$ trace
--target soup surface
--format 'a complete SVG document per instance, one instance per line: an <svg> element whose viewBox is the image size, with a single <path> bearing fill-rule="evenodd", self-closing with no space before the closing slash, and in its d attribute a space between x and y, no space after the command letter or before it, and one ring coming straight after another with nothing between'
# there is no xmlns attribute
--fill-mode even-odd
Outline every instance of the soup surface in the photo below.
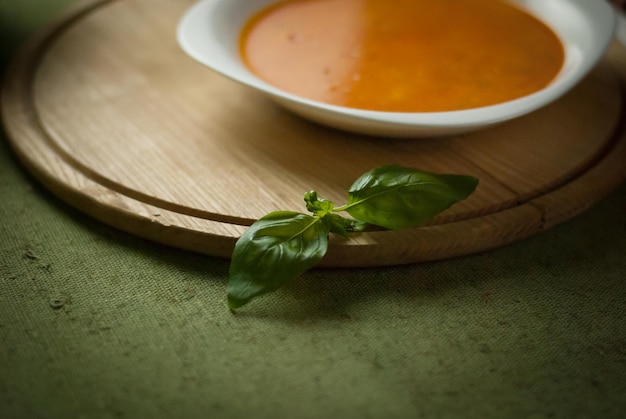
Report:
<svg viewBox="0 0 626 419"><path fill-rule="evenodd" d="M272 5L255 15L243 29L240 40L240 50L243 60L252 72L269 83L299 96L331 104L369 110L404 112L429 112L459 110L486 106L512 100L540 90L552 81L565 61L561 42L551 29L536 18L514 5L501 0L287 0Z"/></svg>

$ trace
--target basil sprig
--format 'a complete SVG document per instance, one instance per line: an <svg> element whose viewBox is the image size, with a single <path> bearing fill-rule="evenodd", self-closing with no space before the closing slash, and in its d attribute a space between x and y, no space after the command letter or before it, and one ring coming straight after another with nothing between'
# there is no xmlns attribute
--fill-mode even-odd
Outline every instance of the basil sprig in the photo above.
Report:
<svg viewBox="0 0 626 419"><path fill-rule="evenodd" d="M373 225L392 230L404 229L418 226L473 193L478 183L477 179L469 176L431 173L396 165L388 165L373 169L357 179L348 191L348 203L338 207L331 201L320 198L315 191L307 192L304 197L309 214L287 211L278 211L267 214L249 227L236 242L230 265L228 287L228 307L234 309L243 306L256 297L276 290L292 281L319 262L327 252L329 234L334 233L346 237L350 233L361 232ZM341 216L340 212L347 212L352 218Z"/></svg>

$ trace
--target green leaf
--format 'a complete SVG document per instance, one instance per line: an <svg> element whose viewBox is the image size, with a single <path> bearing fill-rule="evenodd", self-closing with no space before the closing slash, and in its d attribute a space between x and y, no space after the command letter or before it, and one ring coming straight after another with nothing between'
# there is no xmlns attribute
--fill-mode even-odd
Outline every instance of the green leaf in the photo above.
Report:
<svg viewBox="0 0 626 419"><path fill-rule="evenodd" d="M348 237L348 233L355 232L360 232L365 230L369 225L369 224L356 220L343 217L337 214L329 213L323 217L325 222L329 225L331 232L338 234L344 237Z"/></svg>
<svg viewBox="0 0 626 419"><path fill-rule="evenodd" d="M345 210L356 219L361 221L390 229L400 229L414 227L432 218L452 205L468 197L475 189L478 183L477 179L469 176L436 174L396 165L389 165L380 167L367 172L354 182L349 191L349 200L347 205L335 208L335 211Z"/></svg>
<svg viewBox="0 0 626 419"><path fill-rule="evenodd" d="M332 201L319 197L316 191L310 191L304 195L307 210L320 217L327 223L330 229L330 232L338 234L346 238L350 232L359 232L364 230L369 225L360 221L343 217L337 214L332 213L334 209L335 205Z"/></svg>
<svg viewBox="0 0 626 419"><path fill-rule="evenodd" d="M229 272L228 293L228 304L231 309L241 307L255 297L274 291L296 278L313 266L325 255L328 245L329 226L321 218L290 211L277 211L269 214L260 219L247 229L237 242L233 253Z"/></svg>
<svg viewBox="0 0 626 419"><path fill-rule="evenodd" d="M319 197L316 191L307 192L304 197L307 209L313 214L309 215L288 211L281 211L270 213L250 226L237 242L233 253L229 272L228 295L228 304L231 309L239 308L256 297L276 290L299 276L318 262L326 254L330 232L346 237L352 232L359 232L373 225L390 229L410 228L423 223L454 204L468 197L476 188L479 180L468 176L435 174L395 165L378 167L362 176L350 187L348 204L337 208L333 202ZM347 211L354 218L346 218L336 213Z"/></svg>
<svg viewBox="0 0 626 419"><path fill-rule="evenodd" d="M319 197L316 191L310 191L304 195L304 202L305 200L307 210L311 212L315 215L322 217L333 210L334 206L333 202Z"/></svg>

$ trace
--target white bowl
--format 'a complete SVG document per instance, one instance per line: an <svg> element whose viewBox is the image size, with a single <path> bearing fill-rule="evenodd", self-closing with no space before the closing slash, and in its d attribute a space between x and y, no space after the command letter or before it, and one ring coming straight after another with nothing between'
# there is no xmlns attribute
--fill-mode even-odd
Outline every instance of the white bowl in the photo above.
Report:
<svg viewBox="0 0 626 419"><path fill-rule="evenodd" d="M563 67L553 82L543 89L527 96L500 104L467 110L439 112L419 112L415 113L370 111L331 105L306 99L281 90L259 79L245 67L239 54L238 43L241 29L253 14L277 0L201 0L188 10L178 26L178 39L183 50L196 60L221 74L267 94L282 106L304 117L322 124L349 131L371 135L402 137L428 137L468 132L515 118L535 110L555 100L571 89L589 72L603 55L613 37L616 21L614 10L607 1L597 0L508 0L520 5L552 28L559 37L565 49L565 59Z"/></svg>

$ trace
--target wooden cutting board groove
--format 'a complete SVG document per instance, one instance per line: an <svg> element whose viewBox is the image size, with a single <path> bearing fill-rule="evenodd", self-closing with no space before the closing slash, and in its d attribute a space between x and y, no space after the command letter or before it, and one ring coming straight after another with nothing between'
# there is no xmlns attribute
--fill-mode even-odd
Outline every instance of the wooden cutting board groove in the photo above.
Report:
<svg viewBox="0 0 626 419"><path fill-rule="evenodd" d="M626 50L616 42L593 72L564 98L530 115L473 134L434 139L388 139L345 133L308 122L276 106L265 97L211 71L188 58L177 45L175 37L177 23L193 0L97 0L83 3L25 44L7 72L1 99L3 123L13 149L22 163L49 189L75 207L112 226L161 243L221 257L229 257L236 240L250 223L270 211L281 209L304 211L303 193L311 189L340 204L345 202L347 189L360 174L381 164L402 164L436 172L470 174L481 180L476 194L419 228L397 232L381 231L358 234L347 240L334 237L322 265L342 267L379 266L442 259L486 250L531 236L580 213L608 194L626 178L626 138L623 122L623 90L626 73Z"/></svg>

